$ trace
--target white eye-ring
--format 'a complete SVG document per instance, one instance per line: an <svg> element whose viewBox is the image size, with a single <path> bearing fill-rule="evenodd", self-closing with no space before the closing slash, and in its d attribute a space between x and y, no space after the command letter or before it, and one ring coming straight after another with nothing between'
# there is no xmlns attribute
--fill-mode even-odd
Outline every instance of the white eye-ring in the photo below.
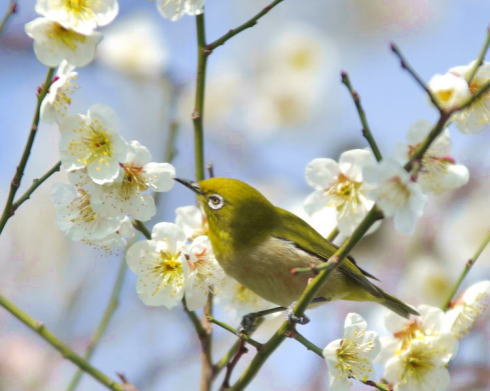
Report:
<svg viewBox="0 0 490 391"><path fill-rule="evenodd" d="M216 210L222 208L224 204L224 200L223 197L218 194L214 194L208 197L208 203L209 207Z"/></svg>

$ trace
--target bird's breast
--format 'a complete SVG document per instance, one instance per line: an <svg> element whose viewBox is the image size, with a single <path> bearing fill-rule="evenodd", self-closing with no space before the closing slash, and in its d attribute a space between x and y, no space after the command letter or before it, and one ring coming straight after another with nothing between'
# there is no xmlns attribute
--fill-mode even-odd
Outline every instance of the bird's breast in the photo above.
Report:
<svg viewBox="0 0 490 391"><path fill-rule="evenodd" d="M240 283L265 299L281 306L287 306L298 298L303 291L311 275L292 275L291 269L297 267L305 267L322 262L318 258L296 247L293 242L277 238L270 238L251 248L246 249L227 256L217 256L218 260L226 273L233 277ZM335 275L331 282L335 284Z"/></svg>

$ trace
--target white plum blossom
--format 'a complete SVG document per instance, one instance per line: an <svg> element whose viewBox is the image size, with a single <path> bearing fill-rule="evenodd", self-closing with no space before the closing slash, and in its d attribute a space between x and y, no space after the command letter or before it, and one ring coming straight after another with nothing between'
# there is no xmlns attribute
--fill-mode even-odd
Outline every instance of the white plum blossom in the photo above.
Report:
<svg viewBox="0 0 490 391"><path fill-rule="evenodd" d="M116 216L127 215L145 222L155 215L156 209L152 195L145 192L150 189L156 192L162 192L169 191L174 185L175 168L169 163L151 163L151 154L147 148L134 140L129 143L126 156L117 163L120 167L119 175L110 182L100 186L94 185L91 189L94 208L101 213L108 216Z"/></svg>
<svg viewBox="0 0 490 391"><path fill-rule="evenodd" d="M450 110L463 104L470 96L470 90L467 83L463 78L452 73L446 73L445 75L437 74L432 77L428 84L428 88L432 93L435 99L441 108L446 110Z"/></svg>
<svg viewBox="0 0 490 391"><path fill-rule="evenodd" d="M136 231L130 218L126 216L124 217L118 218L119 222L119 226L116 230L107 236L101 239L97 239L87 240L85 242L95 247L110 251L115 248L121 248L127 245L128 241L135 236Z"/></svg>
<svg viewBox="0 0 490 391"><path fill-rule="evenodd" d="M189 273L186 281L185 296L187 307L191 310L195 310L203 307L207 300L208 294L218 290L222 284L225 277L224 271L218 263L213 253L209 239L206 235L196 237L187 247L188 262L189 268Z"/></svg>
<svg viewBox="0 0 490 391"><path fill-rule="evenodd" d="M53 185L52 196L56 211L56 222L61 231L70 239L74 241L86 241L88 242L101 240L105 238L118 230L121 224L121 218L109 218L96 213L92 207L90 194L82 188L67 184L57 183Z"/></svg>
<svg viewBox="0 0 490 391"><path fill-rule="evenodd" d="M179 304L184 297L185 281L189 271L183 252L185 241L185 236L183 231L173 223L162 222L155 225L152 231L151 240L144 240L137 242L130 247L125 255L129 267L138 277L136 290L139 297L144 304L151 306L164 306L170 309Z"/></svg>
<svg viewBox="0 0 490 391"><path fill-rule="evenodd" d="M188 206L178 207L176 210L176 217L175 222L185 233L187 239L192 240L197 237L202 235L206 235L208 230L207 223L205 215L201 211L201 209L193 205Z"/></svg>
<svg viewBox="0 0 490 391"><path fill-rule="evenodd" d="M368 197L374 200L382 210L385 216L394 218L395 228L399 231L405 233L409 233L413 232L417 219L422 215L424 206L426 201L426 197L423 193L419 184L413 181L410 176L401 165L395 161L390 159L386 159L375 165L365 167L364 174L365 182L373 186L367 192Z"/></svg>
<svg viewBox="0 0 490 391"><path fill-rule="evenodd" d="M75 31L64 27L60 24L47 18L40 17L33 20L25 25L25 30L28 36L34 40L34 52L38 60L43 64L49 67L56 67L64 60L73 65L78 67L82 67L88 64L94 59L96 46L102 38L101 34L95 31L84 34Z"/></svg>
<svg viewBox="0 0 490 391"><path fill-rule="evenodd" d="M119 163L126 157L127 147L125 140L117 133L118 121L115 113L107 106L99 104L90 107L86 115L81 114L75 115L68 115L60 121L59 126L61 132L60 151L63 168L70 171L86 168L89 177L97 184L102 184L114 181L120 174L121 169Z"/></svg>
<svg viewBox="0 0 490 391"><path fill-rule="evenodd" d="M88 34L92 32L99 26L104 26L110 23L117 15L119 8L117 0L37 0L35 8L36 12L60 24L64 27L78 32L84 34Z"/></svg>
<svg viewBox="0 0 490 391"><path fill-rule="evenodd" d="M478 133L490 129L490 91L488 91L480 97L467 108L454 114L452 120L461 132L466 133ZM485 61L479 68L469 84L469 89L471 94L475 94L486 84L490 81L490 62ZM468 80L475 65L475 60L468 65L451 68L448 72L452 74L460 77L467 81Z"/></svg>
<svg viewBox="0 0 490 391"><path fill-rule="evenodd" d="M416 339L411 342L408 347L390 358L386 363L385 367L384 378L393 385L393 391L443 391L450 385L450 377L449 372L446 366L454 353L455 347L455 342L453 337L447 334L443 334L435 337L426 337L422 339Z"/></svg>
<svg viewBox="0 0 490 391"><path fill-rule="evenodd" d="M367 323L361 316L355 313L349 313L345 320L343 338L335 340L328 344L322 352L328 366L330 391L344 391L349 390L352 385L352 378L362 381L367 381L374 373L372 363L379 352L380 348L380 344L377 333L373 331L367 331Z"/></svg>
<svg viewBox="0 0 490 391"><path fill-rule="evenodd" d="M384 376L393 386L394 391L409 391L413 390L436 391L443 391L449 385L449 373L446 366L457 349L457 340L450 332L447 322L445 313L439 308L426 305L416 307L421 316L412 316L407 320L393 313L388 313L385 319L385 326L393 335L381 339L382 350L378 358L385 366Z"/></svg>
<svg viewBox="0 0 490 391"><path fill-rule="evenodd" d="M190 16L198 15L202 13L204 8L204 0L156 0L158 10L163 17L171 20L172 21L176 21L180 19L183 15L192 15Z"/></svg>
<svg viewBox="0 0 490 391"><path fill-rule="evenodd" d="M305 171L306 181L316 190L305 200L305 211L311 215L327 206L335 209L339 231L345 235L350 235L367 213L375 202L367 198L366 193L367 189L363 182L363 168L375 162L373 154L366 150L357 149L344 152L340 157L339 163L329 158L316 158L308 164Z"/></svg>
<svg viewBox="0 0 490 391"><path fill-rule="evenodd" d="M104 39L98 47L98 56L104 64L129 75L143 77L158 77L164 73L167 61L167 53L164 45L161 41L161 35L150 17L143 15L138 15L127 18L113 27L104 35Z"/></svg>
<svg viewBox="0 0 490 391"><path fill-rule="evenodd" d="M446 313L447 319L450 325L451 331L457 338L461 338L467 334L473 326L477 319L487 308L490 302L490 281L486 280L477 283L471 286L465 291L460 299L458 299Z"/></svg>
<svg viewBox="0 0 490 391"><path fill-rule="evenodd" d="M469 179L469 170L463 165L456 164L454 160L450 155L451 141L448 129L445 129L434 141L419 163L415 167L413 171L416 178L422 189L426 193L440 193L458 188L466 184ZM406 163L412 156L418 146L428 135L433 126L428 121L420 120L414 123L410 128L407 135L407 143L398 145L401 162Z"/></svg>
<svg viewBox="0 0 490 391"><path fill-rule="evenodd" d="M241 319L244 315L255 312L276 307L277 305L267 301L259 296L249 289L239 283L234 279L226 275L221 285L216 291L216 299L218 304L227 311L230 317L235 320Z"/></svg>
<svg viewBox="0 0 490 391"><path fill-rule="evenodd" d="M71 104L71 95L78 86L75 81L78 74L74 71L75 67L64 60L60 65L47 94L42 102L40 110L41 119L46 122L51 123L56 122L60 119L65 116L67 109Z"/></svg>

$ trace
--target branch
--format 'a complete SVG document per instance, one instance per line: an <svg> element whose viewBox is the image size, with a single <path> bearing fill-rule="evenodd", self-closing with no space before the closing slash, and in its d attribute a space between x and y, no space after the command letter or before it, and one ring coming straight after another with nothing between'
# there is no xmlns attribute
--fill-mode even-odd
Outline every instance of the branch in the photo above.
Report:
<svg viewBox="0 0 490 391"><path fill-rule="evenodd" d="M18 208L26 201L29 199L36 189L50 177L55 173L59 171L61 166L61 162L58 162L49 170L42 176L40 178L34 179L32 184L13 204L11 209L12 211L12 216Z"/></svg>
<svg viewBox="0 0 490 391"><path fill-rule="evenodd" d="M3 17L0 22L0 34L2 33L7 23L11 16L17 12L18 5L16 0L10 0L6 11Z"/></svg>
<svg viewBox="0 0 490 391"><path fill-rule="evenodd" d="M204 143L203 126L204 106L205 92L206 72L208 55L211 53L206 47L205 22L204 13L196 16L196 29L197 35L198 57L196 76L196 87L194 109L192 116L194 131L194 146L195 172L196 180L199 181L203 180L205 176L204 171Z"/></svg>
<svg viewBox="0 0 490 391"><path fill-rule="evenodd" d="M481 49L476 61L470 73L467 81L469 86L470 85L477 73L478 69L484 62L485 57L490 45L490 25L487 29L487 37L485 42L482 48Z"/></svg>
<svg viewBox="0 0 490 391"><path fill-rule="evenodd" d="M257 24L258 20L264 16L277 5L284 0L275 0L263 9L257 14L246 22L235 28L230 30L225 34L216 40L206 46L206 47L210 52L220 46L225 44L231 38L245 30L250 28Z"/></svg>
<svg viewBox="0 0 490 391"><path fill-rule="evenodd" d="M144 235L143 236L148 240L151 240L151 234L150 232L142 222L138 220L134 220L133 223L134 228Z"/></svg>
<svg viewBox="0 0 490 391"><path fill-rule="evenodd" d="M36 136L40 118L40 110L41 104L49 89L55 70L55 68L48 68L44 83L42 85L39 91L36 104L34 116L31 127L25 147L13 178L10 185L10 188L6 203L0 221L0 234L2 233L5 226L10 217L15 213L12 207L16 193L17 192L22 180L27 162L30 156L31 150Z"/></svg>
<svg viewBox="0 0 490 391"><path fill-rule="evenodd" d="M400 62L401 67L408 72L420 87L425 91L435 108L442 114L443 110L440 106L435 97L428 87L422 79L414 70L408 63L402 54L397 46L393 42L390 46L392 51L398 58Z"/></svg>
<svg viewBox="0 0 490 391"><path fill-rule="evenodd" d="M66 359L70 361L107 388L113 391L124 391L124 387L111 379L80 356L73 351L46 328L43 323L36 321L4 297L0 295L0 305L37 334L52 346Z"/></svg>
<svg viewBox="0 0 490 391"><path fill-rule="evenodd" d="M464 279L471 269L479 257L485 249L490 242L490 231L488 231L482 242L479 246L475 253L466 263L463 270L457 280L442 308L445 310L449 309L451 305L453 299L460 287Z"/></svg>
<svg viewBox="0 0 490 391"><path fill-rule="evenodd" d="M382 155L372 134L366 118L365 112L362 106L360 97L357 91L354 90L350 81L350 79L347 73L343 71L341 74L341 79L342 83L346 86L353 100L357 110L362 126L362 133L364 137L367 141L370 146L375 157L378 162L382 160Z"/></svg>
<svg viewBox="0 0 490 391"><path fill-rule="evenodd" d="M194 110L192 114L192 118L194 127L194 144L195 176L197 181L201 181L205 178L204 157L204 133L203 124L207 60L210 53L206 46L205 14L196 15L197 52L198 56L196 75L196 89ZM212 295L210 292L204 310L204 316L202 320L195 319L196 315L183 306L193 322L201 344L201 372L200 391L210 391L213 378L212 345L212 330L211 323L208 322L207 317L212 316L213 300Z"/></svg>
<svg viewBox="0 0 490 391"><path fill-rule="evenodd" d="M326 237L326 238L329 242L333 242L336 238L340 232L338 228L339 227L335 227Z"/></svg>
<svg viewBox="0 0 490 391"><path fill-rule="evenodd" d="M90 342L84 355L85 361L90 361L91 358L100 340L105 333L106 330L113 315L119 304L119 299L127 269L126 262L123 256L121 261L115 282L112 289L111 295L103 314L97 327L91 338ZM72 378L66 390L67 391L73 391L76 389L83 374L83 370L78 370Z"/></svg>
<svg viewBox="0 0 490 391"><path fill-rule="evenodd" d="M258 350L260 350L263 344L253 339L248 335L244 333L239 332L239 331L229 325L210 316L209 318L208 316L209 321L217 325L243 340L253 346Z"/></svg>

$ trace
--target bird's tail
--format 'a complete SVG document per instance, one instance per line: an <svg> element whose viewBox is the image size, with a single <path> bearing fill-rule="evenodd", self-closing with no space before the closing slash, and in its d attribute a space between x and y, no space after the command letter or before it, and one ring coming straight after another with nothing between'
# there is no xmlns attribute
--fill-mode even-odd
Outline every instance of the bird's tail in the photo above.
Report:
<svg viewBox="0 0 490 391"><path fill-rule="evenodd" d="M393 296L383 291L383 296L379 302L381 304L388 308L404 318L408 318L410 314L419 315L417 311L410 306Z"/></svg>

